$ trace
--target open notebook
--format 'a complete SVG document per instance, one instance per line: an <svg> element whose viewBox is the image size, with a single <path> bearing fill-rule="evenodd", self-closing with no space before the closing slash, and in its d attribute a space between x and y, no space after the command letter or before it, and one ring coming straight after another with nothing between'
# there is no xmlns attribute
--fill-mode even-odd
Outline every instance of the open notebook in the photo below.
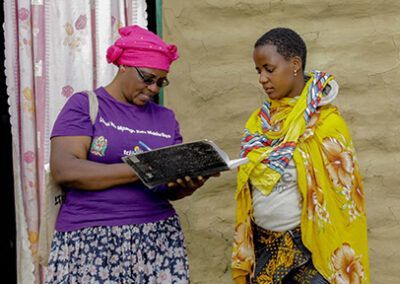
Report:
<svg viewBox="0 0 400 284"><path fill-rule="evenodd" d="M228 171L248 162L248 158L243 158L231 160L226 153L213 142L209 140L203 140L199 141L191 142L169 146L145 152L124 157L122 159L125 163L129 165L147 187L152 188L169 182L173 182L180 178L187 176L194 178L198 176L210 176L223 171Z"/></svg>

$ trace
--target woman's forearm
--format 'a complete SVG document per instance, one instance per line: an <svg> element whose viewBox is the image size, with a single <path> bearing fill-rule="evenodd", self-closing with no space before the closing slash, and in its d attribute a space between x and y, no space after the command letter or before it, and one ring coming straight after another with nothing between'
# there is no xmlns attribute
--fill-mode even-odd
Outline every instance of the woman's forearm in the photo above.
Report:
<svg viewBox="0 0 400 284"><path fill-rule="evenodd" d="M52 166L52 174L56 182L68 187L72 187L87 190L102 190L117 185L131 183L139 180L138 178L134 173L125 163L111 164L103 164L76 158L74 159L69 159L61 164L62 165Z"/></svg>

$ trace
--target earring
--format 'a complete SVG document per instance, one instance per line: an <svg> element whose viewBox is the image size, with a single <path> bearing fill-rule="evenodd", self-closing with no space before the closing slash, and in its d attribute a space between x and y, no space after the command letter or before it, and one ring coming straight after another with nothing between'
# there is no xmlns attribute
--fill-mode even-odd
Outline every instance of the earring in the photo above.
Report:
<svg viewBox="0 0 400 284"><path fill-rule="evenodd" d="M297 74L297 70L294 70L294 75L296 78Z"/></svg>
<svg viewBox="0 0 400 284"><path fill-rule="evenodd" d="M125 66L121 65L120 67L120 71L123 73L126 71Z"/></svg>

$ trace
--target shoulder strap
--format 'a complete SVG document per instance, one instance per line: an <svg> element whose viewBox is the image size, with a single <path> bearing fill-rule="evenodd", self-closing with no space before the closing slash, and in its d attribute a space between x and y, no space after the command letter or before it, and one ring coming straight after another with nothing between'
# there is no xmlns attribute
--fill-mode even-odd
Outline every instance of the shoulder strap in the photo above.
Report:
<svg viewBox="0 0 400 284"><path fill-rule="evenodd" d="M95 123L97 117L99 106L98 100L97 96L94 91L88 90L90 91L87 91L89 103L89 113L92 124L96 124Z"/></svg>

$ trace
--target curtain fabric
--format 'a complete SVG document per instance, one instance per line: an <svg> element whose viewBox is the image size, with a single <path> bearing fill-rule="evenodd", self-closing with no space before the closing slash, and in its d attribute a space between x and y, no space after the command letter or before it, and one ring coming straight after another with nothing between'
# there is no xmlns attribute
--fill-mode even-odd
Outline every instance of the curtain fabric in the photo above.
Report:
<svg viewBox="0 0 400 284"><path fill-rule="evenodd" d="M105 57L107 47L117 38L119 27L136 23L147 28L146 0L4 0L5 68L8 100L12 131L14 184L17 232L17 273L18 283L43 283L45 270L36 263L38 234L44 186L44 164L49 160L49 136L56 116L68 98L76 91L93 89L110 81L117 70L107 63Z"/></svg>

